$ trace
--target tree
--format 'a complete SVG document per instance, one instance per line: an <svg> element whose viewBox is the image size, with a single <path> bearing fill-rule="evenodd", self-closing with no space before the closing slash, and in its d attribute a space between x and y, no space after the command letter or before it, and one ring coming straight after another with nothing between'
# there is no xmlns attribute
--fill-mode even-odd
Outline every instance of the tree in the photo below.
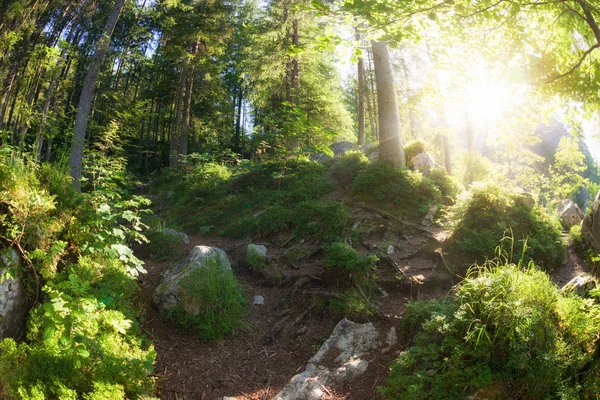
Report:
<svg viewBox="0 0 600 400"><path fill-rule="evenodd" d="M396 167L404 167L406 162L402 140L401 124L396 92L390 60L387 45L383 42L372 40L372 46L376 79L378 105L379 123L379 159L386 161Z"/></svg>
<svg viewBox="0 0 600 400"><path fill-rule="evenodd" d="M82 90L79 101L73 134L69 164L75 187L79 191L81 191L81 181L83 162L84 142L92 101L94 97L95 87L102 63L109 48L112 35L122 10L125 4L125 0L116 0L111 13L107 20L101 37L98 42L87 73L84 80Z"/></svg>

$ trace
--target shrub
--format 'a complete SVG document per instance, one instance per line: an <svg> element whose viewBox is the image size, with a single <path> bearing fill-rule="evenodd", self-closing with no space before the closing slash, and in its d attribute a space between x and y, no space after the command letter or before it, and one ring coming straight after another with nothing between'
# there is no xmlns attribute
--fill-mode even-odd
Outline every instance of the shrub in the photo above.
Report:
<svg viewBox="0 0 600 400"><path fill-rule="evenodd" d="M480 183L474 185L449 211L448 215L452 230L450 241L451 247L474 257L479 261L494 255L498 246L511 257L517 258L524 254L524 264L533 259L537 264L546 268L552 268L560 265L564 256L564 246L561 236L561 228L559 222L553 219L540 208L527 205L520 194L509 188L493 183Z"/></svg>
<svg viewBox="0 0 600 400"><path fill-rule="evenodd" d="M426 150L426 145L424 141L420 140L416 140L409 143L404 147L405 157L407 163L413 158L419 154L425 152Z"/></svg>
<svg viewBox="0 0 600 400"><path fill-rule="evenodd" d="M249 327L244 320L247 312L248 301L242 287L233 274L222 266L219 260L208 259L204 268L192 270L188 275L181 279L179 296L184 300L167 313L167 317L179 325L196 333L201 340L224 339L230 336L235 329Z"/></svg>
<svg viewBox="0 0 600 400"><path fill-rule="evenodd" d="M436 168L432 170L427 178L432 181L435 185L440 191L442 198L442 203L445 205L453 205L460 191L460 186L457 180L452 176L448 175L444 169Z"/></svg>
<svg viewBox="0 0 600 400"><path fill-rule="evenodd" d="M337 160L335 162L331 168L333 174L338 180L338 181L344 185L348 185L352 183L357 174L369 163L368 159L362 151L349 151Z"/></svg>
<svg viewBox="0 0 600 400"><path fill-rule="evenodd" d="M477 393L488 398L552 399L581 398L585 382L594 377L594 372L587 372L593 357L597 332L600 327L599 307L580 298L564 296L544 272L537 270L531 265L523 271L514 265L502 264L472 272L459 288L450 301L438 300L425 303L413 303L406 309L404 334L407 326L417 326L418 331L414 337L413 345L393 362L387 384L379 390L387 399L458 399Z"/></svg>
<svg viewBox="0 0 600 400"><path fill-rule="evenodd" d="M327 303L327 307L330 313L336 318L346 318L354 320L358 320L365 319L374 315L375 315L375 310L372 304L367 301L360 295L356 289L354 289L335 297L330 298Z"/></svg>
<svg viewBox="0 0 600 400"><path fill-rule="evenodd" d="M383 161L378 161L369 165L357 175L352 186L352 192L358 197L364 200L389 204L401 211L410 214L416 214L420 217L429 211L429 205L439 203L441 196L440 191L431 180L425 178L419 173L405 169L395 168Z"/></svg>

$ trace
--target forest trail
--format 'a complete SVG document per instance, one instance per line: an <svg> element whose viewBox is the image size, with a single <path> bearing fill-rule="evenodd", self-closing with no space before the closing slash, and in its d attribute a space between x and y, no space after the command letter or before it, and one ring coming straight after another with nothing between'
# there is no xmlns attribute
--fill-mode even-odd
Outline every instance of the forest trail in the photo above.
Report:
<svg viewBox="0 0 600 400"><path fill-rule="evenodd" d="M256 294L265 297L264 305L251 305L247 320L252 329L238 331L232 338L223 341L201 342L191 333L180 330L171 322L160 317L152 304L152 294L160 282L162 273L179 259L163 262L145 259L148 274L142 278L142 300L146 313L142 320L142 327L151 339L158 354L156 363L157 393L161 399L190 399L221 400L224 395L246 400L270 399L279 392L291 377L303 370L309 360L329 336L341 317L335 317L320 305L318 299L339 289L338 278L323 268L323 252L317 243L300 242L282 245L277 240L256 243L267 245L272 274L254 274L240 267L249 241L210 237L190 236L190 244L182 248L181 259L196 245L209 245L225 250L250 301ZM399 322L406 303L410 300L445 296L452 284L449 273L441 264L436 248L445 232L440 227L409 229L374 210L367 212L353 205L354 226L364 232L371 231L360 244L354 244L357 249L372 253L380 246L393 246L394 252L381 257L376 269L377 283L387 292L382 296L371 299L379 314L368 318L380 332L388 331ZM396 356L401 345L396 345L390 352L373 354L368 371L358 379L338 388L326 388L332 395L327 399L380 399L377 386L384 383L391 362ZM284 256L289 249L310 249L308 257L295 263L286 262ZM351 318L356 322L367 322L365 317Z"/></svg>

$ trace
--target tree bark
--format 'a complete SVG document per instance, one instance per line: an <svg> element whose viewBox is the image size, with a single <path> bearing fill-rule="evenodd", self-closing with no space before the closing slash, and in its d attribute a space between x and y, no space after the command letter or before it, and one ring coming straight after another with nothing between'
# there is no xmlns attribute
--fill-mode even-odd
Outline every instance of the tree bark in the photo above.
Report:
<svg viewBox="0 0 600 400"><path fill-rule="evenodd" d="M298 100L300 84L300 67L299 63L298 54L295 54L292 60L291 90L291 100L293 104L297 104ZM299 22L297 16L295 16L292 23L293 27L292 38L292 43L296 50L299 46Z"/></svg>
<svg viewBox="0 0 600 400"><path fill-rule="evenodd" d="M364 102L366 90L364 71L363 59L361 56L358 60L358 88L357 92L358 98L358 145L362 147L365 143L365 106Z"/></svg>
<svg viewBox="0 0 600 400"><path fill-rule="evenodd" d="M174 168L177 163L177 159L179 148L179 139L181 124L181 113L183 98L184 90L186 81L185 76L185 66L182 66L180 77L178 93L177 93L175 114L170 135L169 167Z"/></svg>
<svg viewBox="0 0 600 400"><path fill-rule="evenodd" d="M445 167L446 171L448 174L452 174L452 165L451 161L450 148L449 139L447 135L443 135L442 139L443 141L444 155Z"/></svg>
<svg viewBox="0 0 600 400"><path fill-rule="evenodd" d="M372 45L376 79L379 117L379 134L380 138L379 149L379 159L389 162L393 167L405 167L405 159L402 139L401 124L392 70L387 45L382 42L372 41Z"/></svg>
<svg viewBox="0 0 600 400"><path fill-rule="evenodd" d="M237 108L236 124L235 128L234 147L235 152L240 152L241 125L242 109L243 95L243 91L240 83L240 85L238 89Z"/></svg>
<svg viewBox="0 0 600 400"><path fill-rule="evenodd" d="M126 0L116 0L112 11L105 25L102 36L99 41L87 73L85 77L76 116L69 163L76 190L81 191L81 181L83 156L85 135L92 101L94 97L95 86L100 70L102 62L109 48L111 37Z"/></svg>

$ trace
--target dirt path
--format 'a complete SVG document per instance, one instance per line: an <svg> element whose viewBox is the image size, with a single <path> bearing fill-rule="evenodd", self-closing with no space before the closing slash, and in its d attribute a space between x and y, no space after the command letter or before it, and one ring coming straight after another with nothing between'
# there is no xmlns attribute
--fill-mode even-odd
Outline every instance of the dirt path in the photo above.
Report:
<svg viewBox="0 0 600 400"><path fill-rule="evenodd" d="M561 266L550 273L553 282L560 287L562 287L572 279L582 273L589 272L586 264L575 250L572 245L568 245L565 251L565 258Z"/></svg>

